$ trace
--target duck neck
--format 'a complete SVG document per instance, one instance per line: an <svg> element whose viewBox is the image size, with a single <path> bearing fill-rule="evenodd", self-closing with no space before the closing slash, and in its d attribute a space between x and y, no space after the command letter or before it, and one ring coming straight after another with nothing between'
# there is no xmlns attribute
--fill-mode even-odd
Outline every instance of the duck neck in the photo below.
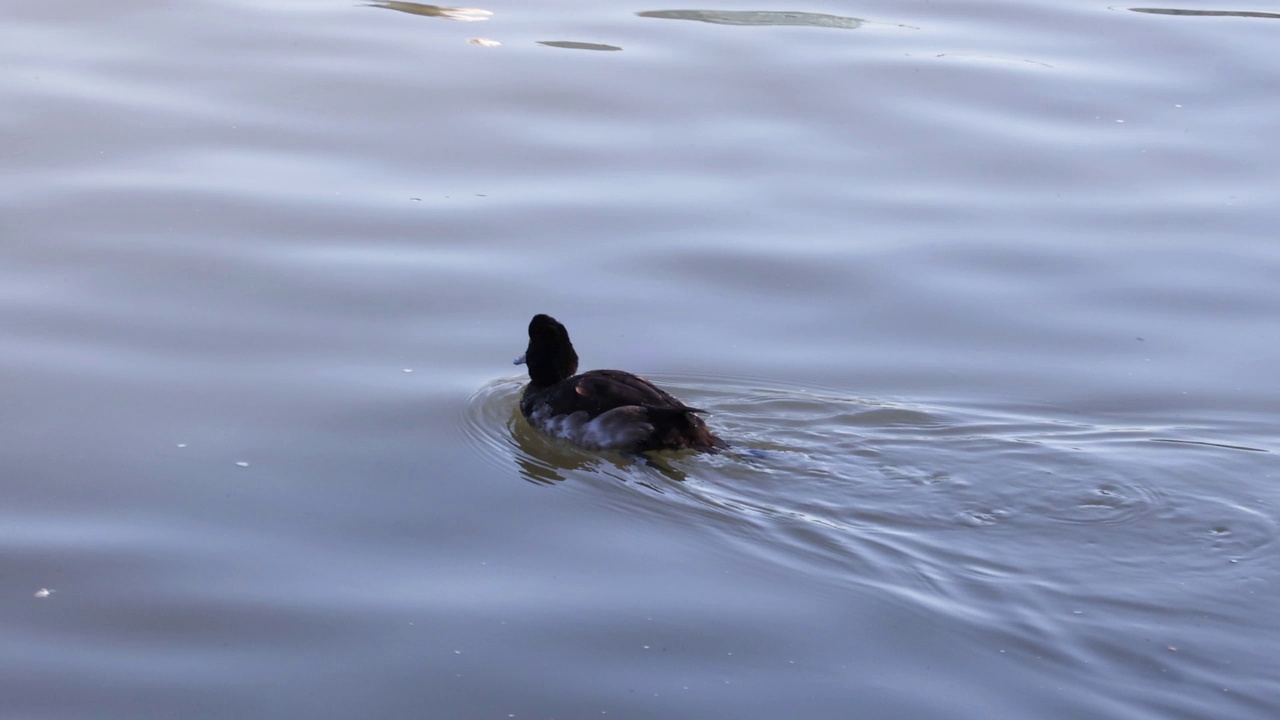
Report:
<svg viewBox="0 0 1280 720"><path fill-rule="evenodd" d="M547 387L570 377L577 373L578 358L572 344L553 354L529 353L527 363L532 387Z"/></svg>

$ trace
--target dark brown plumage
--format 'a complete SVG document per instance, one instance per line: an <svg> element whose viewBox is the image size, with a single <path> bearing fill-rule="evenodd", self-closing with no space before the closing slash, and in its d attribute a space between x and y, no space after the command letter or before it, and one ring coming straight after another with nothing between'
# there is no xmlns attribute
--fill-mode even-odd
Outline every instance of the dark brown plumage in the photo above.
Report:
<svg viewBox="0 0 1280 720"><path fill-rule="evenodd" d="M530 380L519 403L522 413L535 427L588 447L619 449L640 452L664 449L692 449L707 452L716 452L729 446L709 430L697 413L706 412L687 405L643 378L618 370L595 370L576 375L578 358L564 326L549 315L538 314L529 323L529 345L525 355L516 361L528 364Z"/></svg>

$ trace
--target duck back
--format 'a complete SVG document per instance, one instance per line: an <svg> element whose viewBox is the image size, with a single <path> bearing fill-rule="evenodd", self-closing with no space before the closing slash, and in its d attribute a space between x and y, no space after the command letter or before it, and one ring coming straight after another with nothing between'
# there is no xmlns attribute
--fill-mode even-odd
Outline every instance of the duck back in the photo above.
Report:
<svg viewBox="0 0 1280 720"><path fill-rule="evenodd" d="M532 382L526 389L521 402L521 412L535 424L552 433L590 447L627 449L640 452L664 449L691 449L714 453L729 446L712 432L697 414L704 411L689 406L642 378L619 370L595 370L577 375L543 388L537 388Z"/></svg>

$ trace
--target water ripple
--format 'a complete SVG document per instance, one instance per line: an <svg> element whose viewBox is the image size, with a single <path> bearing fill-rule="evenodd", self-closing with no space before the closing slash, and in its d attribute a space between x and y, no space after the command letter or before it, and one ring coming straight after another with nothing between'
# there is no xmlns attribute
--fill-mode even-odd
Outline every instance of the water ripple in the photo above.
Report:
<svg viewBox="0 0 1280 720"><path fill-rule="evenodd" d="M530 428L515 409L523 378L503 378L478 390L467 405L462 423L473 446L489 463L516 468L524 479L548 485L571 479L599 494L603 503L628 512L647 512L664 521L698 524L743 550L838 583L874 588L931 612L945 613L987 631L1054 634L1054 627L1010 629L1004 626L1006 613L1048 602L1059 606L1047 616L1063 616L1063 606L1096 597L1098 583L1161 583L1172 573L1214 576L1244 562L1262 562L1277 537L1277 523L1262 506L1206 489L1203 479L1222 458L1199 462L1161 452L1153 434L1168 435L1169 429L1108 428L1023 412L1009 413L862 398L837 389L791 386L746 378L664 375L652 379L710 412L710 424L735 446L724 455L664 454L648 459L585 452L546 437ZM1089 578L1060 585L1049 578Z"/></svg>

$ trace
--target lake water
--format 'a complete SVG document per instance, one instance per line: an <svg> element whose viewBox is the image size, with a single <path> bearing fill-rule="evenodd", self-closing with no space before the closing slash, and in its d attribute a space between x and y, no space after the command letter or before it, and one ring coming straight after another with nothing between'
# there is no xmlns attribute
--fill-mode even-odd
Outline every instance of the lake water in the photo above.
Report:
<svg viewBox="0 0 1280 720"><path fill-rule="evenodd" d="M1280 12L1270 3L1141 7L1071 2L744 3L687 7L622 3L508 2L452 10L398 2L208 0L180 3L9 0L0 10L0 424L0 716L7 718L828 718L1273 720L1280 715L1280 200ZM638 371L700 408L734 451L636 459L573 449L531 431L516 410L527 321L544 311L568 325L584 365Z"/></svg>

